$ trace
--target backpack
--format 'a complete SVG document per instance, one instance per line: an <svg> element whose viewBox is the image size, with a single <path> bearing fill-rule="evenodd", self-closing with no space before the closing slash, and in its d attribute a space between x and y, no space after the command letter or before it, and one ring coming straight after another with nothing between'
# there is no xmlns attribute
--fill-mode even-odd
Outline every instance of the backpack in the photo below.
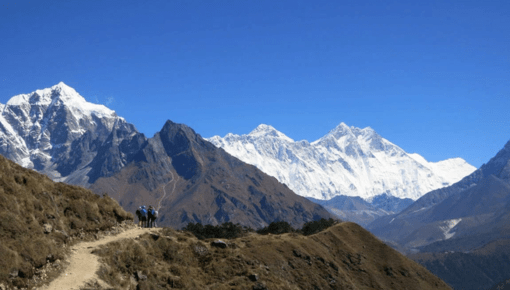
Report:
<svg viewBox="0 0 510 290"><path fill-rule="evenodd" d="M146 209L142 209L141 211L142 217L146 217L147 215L147 210Z"/></svg>
<svg viewBox="0 0 510 290"><path fill-rule="evenodd" d="M153 215L155 215L155 210L153 209L150 210L151 215L155 216Z"/></svg>

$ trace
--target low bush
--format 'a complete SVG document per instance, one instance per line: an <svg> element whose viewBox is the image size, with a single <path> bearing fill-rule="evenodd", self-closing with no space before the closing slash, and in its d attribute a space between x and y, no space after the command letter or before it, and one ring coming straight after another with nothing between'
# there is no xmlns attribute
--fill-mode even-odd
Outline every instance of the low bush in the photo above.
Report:
<svg viewBox="0 0 510 290"><path fill-rule="evenodd" d="M320 220L308 222L304 224L303 228L301 229L301 233L306 236L314 234L324 230L332 226L337 223L337 221L331 218L327 220L323 218L320 219Z"/></svg>
<svg viewBox="0 0 510 290"><path fill-rule="evenodd" d="M273 222L269 224L269 226L263 228L256 231L259 234L265 235L270 234L281 234L295 232L297 231L287 222L285 221L276 221L278 222Z"/></svg>
<svg viewBox="0 0 510 290"><path fill-rule="evenodd" d="M234 224L230 222L227 222L220 225L212 226L214 225L206 225L204 226L200 223L190 223L185 227L181 230L187 231L191 233L201 240L205 239L214 238L218 238L231 239L243 236L248 232L254 231L248 227L244 227L239 224Z"/></svg>

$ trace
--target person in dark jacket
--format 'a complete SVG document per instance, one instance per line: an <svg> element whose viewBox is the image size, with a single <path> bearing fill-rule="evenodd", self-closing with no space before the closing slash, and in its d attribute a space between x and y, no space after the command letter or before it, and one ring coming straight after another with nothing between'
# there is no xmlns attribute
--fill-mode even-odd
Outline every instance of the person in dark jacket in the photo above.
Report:
<svg viewBox="0 0 510 290"><path fill-rule="evenodd" d="M155 208L150 205L149 207L148 214L148 227L152 228L153 226L156 227L157 227L156 220L158 217L158 212Z"/></svg>

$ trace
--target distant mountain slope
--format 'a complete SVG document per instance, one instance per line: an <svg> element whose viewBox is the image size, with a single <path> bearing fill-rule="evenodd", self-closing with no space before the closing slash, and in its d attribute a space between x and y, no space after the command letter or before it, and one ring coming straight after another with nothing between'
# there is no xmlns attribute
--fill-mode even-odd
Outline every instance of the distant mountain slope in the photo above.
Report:
<svg viewBox="0 0 510 290"><path fill-rule="evenodd" d="M488 242L498 239L510 238L510 143L509 141L499 153L480 168L454 185L428 193L400 213L395 215L380 218L369 225L369 229L381 238L396 242L407 248L421 248L427 251L445 251L449 250L466 251L482 246Z"/></svg>
<svg viewBox="0 0 510 290"><path fill-rule="evenodd" d="M442 253L428 252L409 255L408 257L418 262L440 278L456 289L474 290L483 289L497 289L496 287L488 288L499 282L508 280L510 271L510 240L498 240L490 243L482 247L471 252L448 252Z"/></svg>
<svg viewBox="0 0 510 290"><path fill-rule="evenodd" d="M217 224L229 221L257 228L265 226L276 220L284 220L297 227L308 221L332 217L325 209L292 192L288 187L280 183L274 178L267 175L255 167L247 164L209 143L187 126L167 121L162 130L142 145L142 149L134 155L132 162L112 176L100 178L90 188L98 193L106 192L117 199L126 209L133 211L141 204L158 206L161 224L168 225L179 229L190 222L199 222L205 224Z"/></svg>
<svg viewBox="0 0 510 290"><path fill-rule="evenodd" d="M39 283L51 276L51 272L62 270L61 260L65 257L66 246L85 237L99 234L104 231L110 231L119 223L126 220L132 220L133 216L122 209L114 199L107 197L101 197L83 188L62 183L55 183L47 177L32 170L26 169L0 155L0 284L9 289L31 289Z"/></svg>
<svg viewBox="0 0 510 290"><path fill-rule="evenodd" d="M228 134L224 137L215 136L207 140L244 161L255 166L284 183L300 195L317 199L330 199L338 195L357 196L369 201L375 197L384 194L402 199L409 198L415 200L427 192L456 182L476 169L459 157L434 163L428 162L418 154L409 154L394 144L383 138L369 127L361 129L342 123L318 140L311 143L305 140L295 141L268 125L261 125L247 135Z"/></svg>
<svg viewBox="0 0 510 290"><path fill-rule="evenodd" d="M400 199L386 194L382 194L375 197L369 202L359 197L355 197L340 195L336 196L329 200L320 200L312 198L307 198L310 200L325 207L331 213L343 220L355 222L365 227L378 218L397 213L404 209L412 203L412 199Z"/></svg>
<svg viewBox="0 0 510 290"><path fill-rule="evenodd" d="M138 133L133 125L128 123L105 106L89 103L72 88L61 82L53 87L36 91L31 93L14 96L4 105L0 104L0 154L27 168L34 169L49 176L54 180L80 185L87 186L92 183L100 176L107 176L117 171L132 159L131 153L136 150L140 139L144 139L143 135Z"/></svg>

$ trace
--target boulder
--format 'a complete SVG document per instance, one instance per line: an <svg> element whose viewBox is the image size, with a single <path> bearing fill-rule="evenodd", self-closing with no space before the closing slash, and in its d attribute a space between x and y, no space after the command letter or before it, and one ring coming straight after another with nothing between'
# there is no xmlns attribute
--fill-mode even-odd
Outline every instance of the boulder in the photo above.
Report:
<svg viewBox="0 0 510 290"><path fill-rule="evenodd" d="M48 224L44 224L43 226L44 230L44 233L47 234L51 233L52 231L52 225Z"/></svg>
<svg viewBox="0 0 510 290"><path fill-rule="evenodd" d="M211 246L221 248L227 248L227 244L224 241L220 240L216 240L212 242L211 241Z"/></svg>
<svg viewBox="0 0 510 290"><path fill-rule="evenodd" d="M142 271L137 271L135 272L136 276L136 277L138 281L142 281L147 280L147 276L145 275L143 275Z"/></svg>

